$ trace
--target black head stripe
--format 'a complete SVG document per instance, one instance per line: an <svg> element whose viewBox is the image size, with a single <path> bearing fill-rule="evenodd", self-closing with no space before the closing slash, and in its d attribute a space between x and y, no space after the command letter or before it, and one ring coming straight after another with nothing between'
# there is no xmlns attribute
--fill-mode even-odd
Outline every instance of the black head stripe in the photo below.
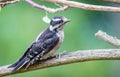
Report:
<svg viewBox="0 0 120 77"><path fill-rule="evenodd" d="M50 25L54 26L63 22L62 20L57 21L53 21L53 19L50 23Z"/></svg>
<svg viewBox="0 0 120 77"><path fill-rule="evenodd" d="M62 18L64 17L62 16L56 16L51 20L50 25L54 26L59 24L63 22Z"/></svg>
<svg viewBox="0 0 120 77"><path fill-rule="evenodd" d="M64 17L62 16L56 16L52 19L62 19Z"/></svg>

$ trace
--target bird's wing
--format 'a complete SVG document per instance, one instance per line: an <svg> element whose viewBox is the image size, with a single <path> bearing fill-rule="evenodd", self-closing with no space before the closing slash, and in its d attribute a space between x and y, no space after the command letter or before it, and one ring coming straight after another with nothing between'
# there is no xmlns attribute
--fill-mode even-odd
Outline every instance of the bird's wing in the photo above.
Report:
<svg viewBox="0 0 120 77"><path fill-rule="evenodd" d="M15 67L14 71L18 70L19 69L23 66L26 65L26 68L30 65L36 62L37 60L43 58L41 57L45 55L43 54L46 54L55 47L58 42L59 42L59 37L54 33L50 32L48 33L44 36L41 35L38 39L37 41L33 42L29 48L28 48L24 54L17 62L10 66Z"/></svg>
<svg viewBox="0 0 120 77"><path fill-rule="evenodd" d="M49 50L51 50L56 46L59 41L59 38L56 34L51 33L47 34L44 38L45 39L41 41L39 38L38 41L35 42L30 49L32 51L28 51L28 53L26 53L27 57L31 58L27 65L28 66L31 64L35 63L38 59L41 60L42 60L42 57L49 52L51 51ZM31 57L27 55L35 56L33 57ZM29 52L30 52L30 53L29 54Z"/></svg>

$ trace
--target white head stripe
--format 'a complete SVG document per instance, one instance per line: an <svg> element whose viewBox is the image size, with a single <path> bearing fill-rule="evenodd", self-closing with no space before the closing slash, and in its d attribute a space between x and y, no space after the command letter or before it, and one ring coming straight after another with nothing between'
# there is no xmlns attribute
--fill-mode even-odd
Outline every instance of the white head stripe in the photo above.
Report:
<svg viewBox="0 0 120 77"><path fill-rule="evenodd" d="M50 27L49 27L52 32L55 28L59 27L59 25L54 26L50 25Z"/></svg>
<svg viewBox="0 0 120 77"><path fill-rule="evenodd" d="M62 19L51 19L54 21L60 21Z"/></svg>

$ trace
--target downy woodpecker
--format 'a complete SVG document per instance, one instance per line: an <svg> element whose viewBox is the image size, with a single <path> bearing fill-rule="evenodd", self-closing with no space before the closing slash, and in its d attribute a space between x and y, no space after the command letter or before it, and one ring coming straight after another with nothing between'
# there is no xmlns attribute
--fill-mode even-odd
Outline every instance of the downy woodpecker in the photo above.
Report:
<svg viewBox="0 0 120 77"><path fill-rule="evenodd" d="M46 59L54 55L55 52L57 51L64 39L64 33L63 29L65 24L70 21L66 18L62 16L55 16L52 20L51 18L50 25L50 26L42 32L40 33L36 39L25 52L21 58L15 63L9 66L10 67L14 68L13 69L12 72L14 72L18 70L24 66L25 68L25 69L29 67L29 66L33 64L37 61L40 60L38 61Z"/></svg>

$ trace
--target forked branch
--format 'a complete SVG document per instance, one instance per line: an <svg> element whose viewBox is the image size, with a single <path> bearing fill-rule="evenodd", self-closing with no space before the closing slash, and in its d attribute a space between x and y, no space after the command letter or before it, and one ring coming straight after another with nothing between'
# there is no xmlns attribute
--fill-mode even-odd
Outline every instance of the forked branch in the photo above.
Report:
<svg viewBox="0 0 120 77"><path fill-rule="evenodd" d="M100 11L113 12L120 12L120 7L116 7L106 6L95 5L87 4L79 2L66 0L46 0L44 1L55 3L62 4L68 6L72 8L78 8L86 10L91 10Z"/></svg>
<svg viewBox="0 0 120 77"><path fill-rule="evenodd" d="M88 61L99 60L119 60L120 58L120 49L99 49L95 50L82 50L68 53L64 53L59 56L56 57L52 59L48 60L44 62L38 62L35 64L31 66L26 70L25 71L23 67L21 70L20 70L14 73L11 73L12 68L8 68L8 65L4 66L1 66L0 69L0 76L3 76L11 74L19 73L28 72L26 71L31 71L35 70L40 69L51 67L62 65L73 63Z"/></svg>
<svg viewBox="0 0 120 77"><path fill-rule="evenodd" d="M57 4L55 3L60 4L64 6L57 8L51 8L44 5L40 5L42 4L42 2L41 0L41 4L39 4L35 2L33 1L35 0L23 0L36 8L46 11L46 12L55 13L59 12L64 11L70 8L78 8L86 10L102 11L111 12L120 12L120 7L107 6L97 5L87 4L75 1L69 0L43 0L43 1L48 2L50 2L55 4ZM8 4L12 4L21 1L19 0L6 0L2 2L0 2L1 7L2 6L4 6ZM120 1L118 0L101 0L103 1L107 1L111 2L120 3Z"/></svg>

